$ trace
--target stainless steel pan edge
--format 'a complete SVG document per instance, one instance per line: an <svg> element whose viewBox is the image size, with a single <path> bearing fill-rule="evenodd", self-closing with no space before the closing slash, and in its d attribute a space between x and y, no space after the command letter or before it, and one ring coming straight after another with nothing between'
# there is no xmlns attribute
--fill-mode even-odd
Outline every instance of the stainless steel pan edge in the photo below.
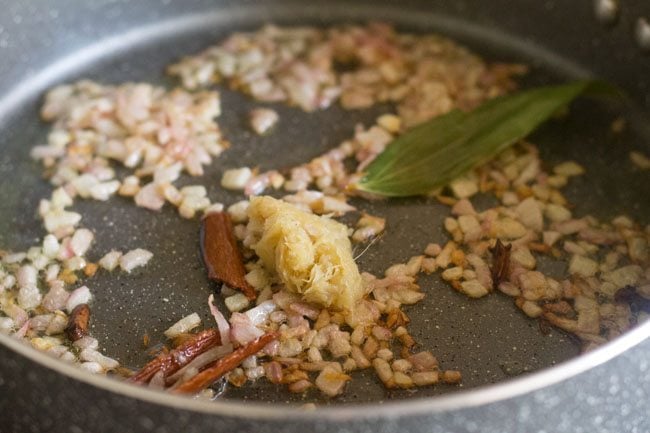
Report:
<svg viewBox="0 0 650 433"><path fill-rule="evenodd" d="M646 340L650 332L649 323L592 353L542 372L502 384L440 398L386 404L382 406L364 406L329 408L306 412L293 408L231 403L204 404L127 386L105 378L86 375L67 365L54 363L48 358L4 337L0 337L0 372L0 431L188 431L298 431L309 428L315 431L363 431L500 432L569 432L650 431L647 409L650 398L647 389L650 382L650 343ZM5 114L26 97L36 97L36 88L49 84L61 71L47 70L50 75L38 75L41 66L49 64L45 55L40 66L37 62L25 69L3 62L1 86L0 112ZM201 10L210 7L210 2L186 2L182 8ZM170 18L174 13L161 3L161 10L149 16L153 23L167 13ZM36 81L26 81L23 88L19 79L21 71L32 70ZM115 2L90 2L98 10L114 8ZM87 40L82 37L70 45L72 51L86 45ZM458 2L456 14L463 15L463 9L477 2ZM630 83L630 87L646 89L648 84L641 79ZM9 4L10 13L34 6ZM642 104L648 92L635 93ZM103 39L99 29L88 37ZM617 73L614 69L602 72L604 76ZM30 16L23 10L23 20L28 21ZM5 376L6 371L13 371L14 377ZM82 55L77 61L85 61Z"/></svg>

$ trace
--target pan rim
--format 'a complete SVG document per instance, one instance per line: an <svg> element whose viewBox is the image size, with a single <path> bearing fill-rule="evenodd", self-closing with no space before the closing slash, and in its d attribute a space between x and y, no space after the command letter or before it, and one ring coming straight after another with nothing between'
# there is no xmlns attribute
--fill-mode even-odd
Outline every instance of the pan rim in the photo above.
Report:
<svg viewBox="0 0 650 433"><path fill-rule="evenodd" d="M317 421L359 421L365 419L389 418L445 412L481 406L505 400L542 389L585 372L614 358L650 337L650 320L614 340L588 353L542 370L495 384L433 397L411 399L380 404L372 403L320 407L306 412L297 405L277 404L270 405L251 402L222 401L204 402L133 385L104 376L91 374L30 347L22 342L9 336L0 334L0 344L35 363L77 381L123 396L166 407L218 416L259 420L285 420L289 417L294 420ZM128 46L132 47L163 36L170 28L196 29L234 18L221 12L211 14L192 14L153 24L93 43L48 66L34 76L20 83L0 101L0 118L5 118L24 101L36 95L75 69ZM531 45L546 57L563 64L563 69L573 75L584 76L589 74L577 65L527 41L527 54L532 52ZM438 14L439 19L431 26L440 31L448 30L461 23L472 28L467 34L481 30L482 26L466 21ZM384 6L373 11L377 15L393 15L396 22L409 21L398 17L410 16L412 20L423 21L423 17L417 17L417 12ZM323 11L316 5L301 5L301 15L316 17L316 11ZM282 9L275 6L270 16L277 17L290 10L295 17L295 9L290 3ZM236 18L241 20L251 8L259 9L260 5L232 8L240 13ZM347 12L354 8L365 13L362 18L369 18L367 7L347 5ZM337 19L337 8L328 12L328 18ZM495 39L506 35L499 32L493 32ZM518 51L509 37L511 49Z"/></svg>
<svg viewBox="0 0 650 433"><path fill-rule="evenodd" d="M545 369L495 384L433 397L408 399L394 402L356 404L333 406L321 406L308 411L295 404L264 404L248 401L237 402L233 400L201 401L140 386L84 371L73 364L66 363L34 349L21 341L6 335L0 335L0 344L20 355L44 367L86 384L123 396L170 408L226 417L260 420L286 420L288 416L297 421L335 421L340 422L422 415L447 412L487 405L537 391L578 375L607 362L650 337L650 320L623 334L623 335L590 352Z"/></svg>

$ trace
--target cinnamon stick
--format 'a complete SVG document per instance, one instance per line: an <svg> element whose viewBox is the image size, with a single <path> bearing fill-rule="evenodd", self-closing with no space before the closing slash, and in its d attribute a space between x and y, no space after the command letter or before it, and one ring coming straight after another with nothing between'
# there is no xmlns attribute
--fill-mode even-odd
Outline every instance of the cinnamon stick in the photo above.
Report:
<svg viewBox="0 0 650 433"><path fill-rule="evenodd" d="M221 339L218 330L214 329L209 329L198 333L188 340L174 349L167 353L161 354L147 364L128 380L135 383L146 383L159 371L163 371L163 376L166 377L174 373L186 365L199 355L211 348L221 344Z"/></svg>
<svg viewBox="0 0 650 433"><path fill-rule="evenodd" d="M207 269L209 278L239 290L250 300L254 300L256 296L255 290L245 279L246 272L241 253L237 245L230 216L227 212L214 212L204 216L201 227L201 249L204 262Z"/></svg>
<svg viewBox="0 0 650 433"><path fill-rule="evenodd" d="M245 359L257 353L261 350L269 343L279 337L278 332L270 332L241 347L222 358L208 365L205 369L195 376L189 379L173 390L173 392L180 393L196 393L204 389L230 371L237 367Z"/></svg>

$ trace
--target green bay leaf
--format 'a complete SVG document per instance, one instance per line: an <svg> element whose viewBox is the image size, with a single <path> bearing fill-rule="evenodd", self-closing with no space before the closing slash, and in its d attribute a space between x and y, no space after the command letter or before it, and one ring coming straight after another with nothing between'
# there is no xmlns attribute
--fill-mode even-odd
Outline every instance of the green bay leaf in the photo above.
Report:
<svg viewBox="0 0 650 433"><path fill-rule="evenodd" d="M526 136L581 94L611 94L616 93L612 86L601 82L584 80L561 85L541 87L491 99L469 113L456 110L432 119L406 132L394 140L367 168L363 177L353 188L363 191L389 197L406 196L426 194L437 188L441 187L480 164L485 163L505 149Z"/></svg>

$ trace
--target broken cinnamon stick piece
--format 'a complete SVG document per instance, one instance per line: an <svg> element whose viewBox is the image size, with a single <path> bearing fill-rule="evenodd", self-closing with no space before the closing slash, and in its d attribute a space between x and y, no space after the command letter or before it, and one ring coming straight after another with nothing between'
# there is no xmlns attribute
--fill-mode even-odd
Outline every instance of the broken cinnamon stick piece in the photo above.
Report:
<svg viewBox="0 0 650 433"><path fill-rule="evenodd" d="M493 284L493 289L497 289L500 283L508 279L510 268L510 254L512 245L506 246L497 238L495 246L489 249L492 254L492 266L490 267Z"/></svg>
<svg viewBox="0 0 650 433"><path fill-rule="evenodd" d="M209 329L200 332L179 346L167 353L161 354L147 364L134 375L129 378L129 381L136 383L147 383L157 372L162 371L164 378L174 373L186 365L199 355L212 348L221 344L221 339L218 330L214 329Z"/></svg>
<svg viewBox="0 0 650 433"><path fill-rule="evenodd" d="M264 348L269 343L279 337L278 332L270 332L239 348L231 353L207 366L203 371L189 379L173 390L173 392L180 393L196 393L204 389L227 373L235 368L248 357L254 355Z"/></svg>
<svg viewBox="0 0 650 433"><path fill-rule="evenodd" d="M207 269L209 278L218 282L223 283L232 288L240 290L250 300L254 300L256 296L255 290L245 279L246 272L241 253L237 246L232 224L229 214L225 212L214 212L204 216L201 227L201 249L204 262Z"/></svg>

